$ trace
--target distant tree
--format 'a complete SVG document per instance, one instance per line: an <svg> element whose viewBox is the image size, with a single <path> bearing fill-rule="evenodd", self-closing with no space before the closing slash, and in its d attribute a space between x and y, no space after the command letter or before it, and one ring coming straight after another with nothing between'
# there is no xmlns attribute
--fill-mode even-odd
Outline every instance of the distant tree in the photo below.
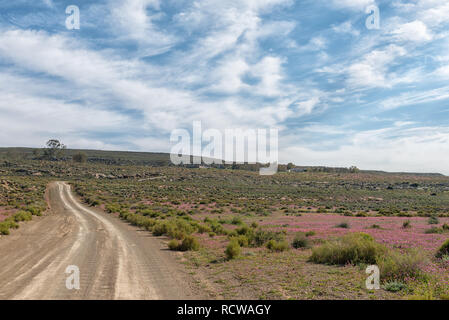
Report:
<svg viewBox="0 0 449 320"><path fill-rule="evenodd" d="M57 159L58 159L62 156L64 151L66 148L66 146L60 142L61 141L54 139L50 139L52 140L47 141L45 150L44 151L44 157L50 160Z"/></svg>
<svg viewBox="0 0 449 320"><path fill-rule="evenodd" d="M74 162L81 163L85 163L87 160L87 156L84 152L80 152L78 153L74 155L73 155L72 159Z"/></svg>
<svg viewBox="0 0 449 320"><path fill-rule="evenodd" d="M356 173L360 171L356 166L352 166L349 168L349 172L354 173Z"/></svg>
<svg viewBox="0 0 449 320"><path fill-rule="evenodd" d="M290 162L290 163L287 164L287 170L289 170L295 167L295 165L294 164Z"/></svg>

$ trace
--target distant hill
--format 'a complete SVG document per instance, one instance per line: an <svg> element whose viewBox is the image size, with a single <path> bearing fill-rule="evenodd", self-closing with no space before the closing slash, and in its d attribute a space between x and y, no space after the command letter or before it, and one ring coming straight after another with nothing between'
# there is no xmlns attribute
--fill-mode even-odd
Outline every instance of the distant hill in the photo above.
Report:
<svg viewBox="0 0 449 320"><path fill-rule="evenodd" d="M139 165L162 166L172 166L170 159L170 154L166 153L141 152L123 151L110 151L82 149L65 149L64 156L64 160L71 160L72 156L81 152L86 154L88 163L96 163L120 165ZM0 148L0 160L31 160L36 159L35 150L42 154L44 149L38 148L8 147L10 148ZM296 166L290 171L305 172L320 172L343 173L349 173L354 171L350 168L345 168L318 166ZM357 172L363 173L385 175L405 175L428 176L445 176L439 173L424 173L402 172L390 172L375 170L357 170ZM215 165L212 167L225 168L229 168L253 171L257 171L263 165L257 164L243 164L237 165ZM279 165L279 172L287 171L287 165Z"/></svg>
<svg viewBox="0 0 449 320"><path fill-rule="evenodd" d="M71 159L73 155L81 152L86 154L89 162L96 162L110 164L124 164L147 165L155 165L159 166L168 165L171 163L169 154L165 153L136 152L120 151L84 150L86 149L66 149L64 152L64 158ZM42 154L44 149L34 148L22 148L17 147L13 148L0 148L0 159L23 160L31 160L36 158L33 151L38 150Z"/></svg>

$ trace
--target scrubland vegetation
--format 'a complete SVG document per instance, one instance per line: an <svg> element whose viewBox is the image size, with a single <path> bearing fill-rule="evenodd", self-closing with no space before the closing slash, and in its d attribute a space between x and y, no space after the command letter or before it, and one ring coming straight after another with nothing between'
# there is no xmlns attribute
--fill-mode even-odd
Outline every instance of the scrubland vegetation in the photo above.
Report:
<svg viewBox="0 0 449 320"><path fill-rule="evenodd" d="M0 175L3 187L5 180L10 190L2 189L2 210L8 213L4 222L8 229L44 210L43 191L49 180L68 180L80 198L88 205L95 207L143 229L164 240L168 249L182 252L183 260L200 285L217 297L231 298L286 299L449 299L449 178L437 175L390 174L366 172L281 172L273 176L260 176L255 172L245 170L184 168L165 166L74 161L33 161L29 160L5 161L2 166L0 159ZM377 264L381 272L382 290L369 290L365 289L366 265Z"/></svg>

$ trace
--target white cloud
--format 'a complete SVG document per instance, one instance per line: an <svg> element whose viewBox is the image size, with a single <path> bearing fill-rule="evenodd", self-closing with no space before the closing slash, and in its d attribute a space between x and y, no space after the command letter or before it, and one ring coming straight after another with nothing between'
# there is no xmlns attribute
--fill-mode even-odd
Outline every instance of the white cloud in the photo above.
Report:
<svg viewBox="0 0 449 320"><path fill-rule="evenodd" d="M388 110L394 109L400 107L420 104L427 103L449 99L449 87L443 87L441 88L433 89L424 91L412 92L403 93L397 96L392 97L385 100L381 102L381 108Z"/></svg>
<svg viewBox="0 0 449 320"><path fill-rule="evenodd" d="M398 129L397 127L366 131L353 134L344 145L334 144L339 147L322 149L315 145L292 146L283 148L280 152L280 162L292 161L298 165L310 165L315 166L319 165L348 167L354 164L362 169L376 170L384 170L398 172L436 172L449 175L449 170L446 164L449 156L449 127L423 127ZM301 140L291 135L290 139Z"/></svg>
<svg viewBox="0 0 449 320"><path fill-rule="evenodd" d="M365 55L363 59L351 65L347 68L348 78L347 83L352 87L388 87L392 85L392 82L397 82L396 76L389 74L388 69L389 65L394 62L396 58L405 56L407 52L404 48L395 45L391 45L383 50L375 50L372 52Z"/></svg>
<svg viewBox="0 0 449 320"><path fill-rule="evenodd" d="M159 0L115 0L108 6L111 8L111 15L109 18L111 30L117 32L121 38L127 41L131 39L137 41L140 47L140 55L154 55L162 53L170 49L177 41L175 36L159 29L155 23L161 17L160 4Z"/></svg>
<svg viewBox="0 0 449 320"><path fill-rule="evenodd" d="M320 97L315 96L305 101L299 102L297 104L297 110L299 114L299 115L310 114L314 109L320 102Z"/></svg>
<svg viewBox="0 0 449 320"><path fill-rule="evenodd" d="M332 4L336 7L339 8L343 8L355 10L364 10L370 5L375 4L375 0L332 0Z"/></svg>
<svg viewBox="0 0 449 320"><path fill-rule="evenodd" d="M350 34L354 36L356 36L360 35L360 31L355 29L354 28L350 20L340 24L332 26L332 30L337 33L345 33Z"/></svg>
<svg viewBox="0 0 449 320"><path fill-rule="evenodd" d="M417 20L412 22L401 25L395 30L392 33L394 37L400 40L405 41L424 42L432 40L433 36L424 23Z"/></svg>

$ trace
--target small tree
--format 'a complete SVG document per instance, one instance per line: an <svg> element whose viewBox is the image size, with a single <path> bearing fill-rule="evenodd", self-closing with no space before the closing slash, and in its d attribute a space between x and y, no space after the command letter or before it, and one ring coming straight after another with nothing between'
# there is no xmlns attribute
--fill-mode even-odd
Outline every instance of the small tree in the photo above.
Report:
<svg viewBox="0 0 449 320"><path fill-rule="evenodd" d="M84 152L80 152L78 153L74 155L73 155L72 159L74 162L81 163L85 163L87 160L87 156Z"/></svg>
<svg viewBox="0 0 449 320"><path fill-rule="evenodd" d="M360 171L356 166L352 166L349 168L349 172L354 173L358 173Z"/></svg>
<svg viewBox="0 0 449 320"><path fill-rule="evenodd" d="M44 151L44 157L51 160L52 159L56 159L60 158L63 154L63 152L66 148L66 146L60 142L61 141L54 139L50 139L52 140L47 141L45 150Z"/></svg>

